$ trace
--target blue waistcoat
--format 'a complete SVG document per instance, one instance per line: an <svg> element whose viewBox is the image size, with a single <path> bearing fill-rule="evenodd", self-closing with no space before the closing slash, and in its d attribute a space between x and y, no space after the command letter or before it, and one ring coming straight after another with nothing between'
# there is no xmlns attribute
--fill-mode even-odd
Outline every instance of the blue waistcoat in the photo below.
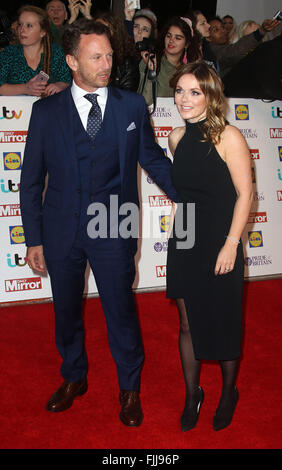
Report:
<svg viewBox="0 0 282 470"><path fill-rule="evenodd" d="M87 215L87 210L90 204L94 202L103 203L107 208L109 214L110 195L116 195L120 198L121 187L120 167L118 149L118 139L117 134L113 129L111 117L111 103L109 97L108 98L101 128L96 135L94 140L91 140L83 126L75 105L73 105L74 130L75 138L75 149L79 167L80 181L81 204L80 217L80 227L84 226L94 216Z"/></svg>

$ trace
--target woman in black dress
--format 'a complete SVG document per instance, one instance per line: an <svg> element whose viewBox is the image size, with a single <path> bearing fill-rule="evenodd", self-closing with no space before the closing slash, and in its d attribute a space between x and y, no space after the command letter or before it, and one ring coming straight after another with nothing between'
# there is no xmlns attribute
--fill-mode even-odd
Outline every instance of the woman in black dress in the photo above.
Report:
<svg viewBox="0 0 282 470"><path fill-rule="evenodd" d="M204 394L199 382L201 360L216 360L220 363L223 383L219 404L214 417L213 426L216 431L230 425L238 398L238 391L235 385L241 344L241 304L244 274L243 252L240 238L246 224L252 201L252 187L250 155L246 142L238 129L228 124L224 117L225 102L220 79L215 71L203 61L183 66L174 77L175 102L179 112L185 123L184 127L174 128L169 137L169 147L174 158L172 172L173 181L182 202L173 207L174 221L168 245L167 274L167 297L176 299L180 318L179 348L186 388L186 399L181 421L181 430L186 431L195 427Z"/></svg>

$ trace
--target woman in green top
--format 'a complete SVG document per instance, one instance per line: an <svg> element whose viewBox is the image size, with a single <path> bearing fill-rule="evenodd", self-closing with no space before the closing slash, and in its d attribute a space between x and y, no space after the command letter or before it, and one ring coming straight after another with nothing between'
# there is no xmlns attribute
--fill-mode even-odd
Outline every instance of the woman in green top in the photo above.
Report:
<svg viewBox="0 0 282 470"><path fill-rule="evenodd" d="M150 54L150 58L148 61L148 53L142 53L143 60L139 64L140 74L140 81L138 90L144 97L148 105L153 103L152 85L153 81L148 78L148 72L154 69L156 72L156 97L170 97L174 96L173 88L169 85L171 79L176 72L178 67L184 63L193 62L201 58L200 46L197 38L193 33L191 21L188 18L174 17L167 22L158 37L155 55Z"/></svg>
<svg viewBox="0 0 282 470"><path fill-rule="evenodd" d="M66 63L64 55L61 47L55 44L51 44L49 22L46 12L42 9L30 5L22 7L19 11L18 20L18 30L19 44L8 46L0 52L0 95L20 95L47 96L57 93L67 87L71 79L71 73ZM40 80L39 71L45 72L50 77L49 80Z"/></svg>

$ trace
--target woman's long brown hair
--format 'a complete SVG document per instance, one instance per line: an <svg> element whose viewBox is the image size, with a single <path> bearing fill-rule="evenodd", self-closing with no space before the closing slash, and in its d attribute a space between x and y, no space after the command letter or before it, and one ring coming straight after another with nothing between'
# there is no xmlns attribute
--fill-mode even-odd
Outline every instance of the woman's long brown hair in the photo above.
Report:
<svg viewBox="0 0 282 470"><path fill-rule="evenodd" d="M216 144L220 142L220 137L227 124L225 117L225 113L226 101L223 90L223 86L220 78L216 71L203 61L190 63L179 68L179 69L170 81L170 85L175 89L179 80L183 75L190 74L194 75L198 81L201 90L205 96L207 105L206 115L206 119L201 126L203 134L204 140Z"/></svg>

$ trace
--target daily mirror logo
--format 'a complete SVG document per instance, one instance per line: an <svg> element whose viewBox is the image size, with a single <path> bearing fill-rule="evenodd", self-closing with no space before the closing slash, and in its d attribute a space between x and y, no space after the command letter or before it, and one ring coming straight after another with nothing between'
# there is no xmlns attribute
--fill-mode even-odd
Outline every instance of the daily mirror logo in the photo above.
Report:
<svg viewBox="0 0 282 470"><path fill-rule="evenodd" d="M29 290L42 289L41 277L33 277L31 278L17 279L13 279L5 280L5 292L14 292L25 291Z"/></svg>
<svg viewBox="0 0 282 470"><path fill-rule="evenodd" d="M271 128L269 129L270 137L271 138L282 138L282 128Z"/></svg>
<svg viewBox="0 0 282 470"><path fill-rule="evenodd" d="M1 131L0 134L0 143L25 143L26 141L27 135L27 131Z"/></svg>
<svg viewBox="0 0 282 470"><path fill-rule="evenodd" d="M7 204L5 205L0 205L0 217L6 217L19 216L21 215L20 204Z"/></svg>

